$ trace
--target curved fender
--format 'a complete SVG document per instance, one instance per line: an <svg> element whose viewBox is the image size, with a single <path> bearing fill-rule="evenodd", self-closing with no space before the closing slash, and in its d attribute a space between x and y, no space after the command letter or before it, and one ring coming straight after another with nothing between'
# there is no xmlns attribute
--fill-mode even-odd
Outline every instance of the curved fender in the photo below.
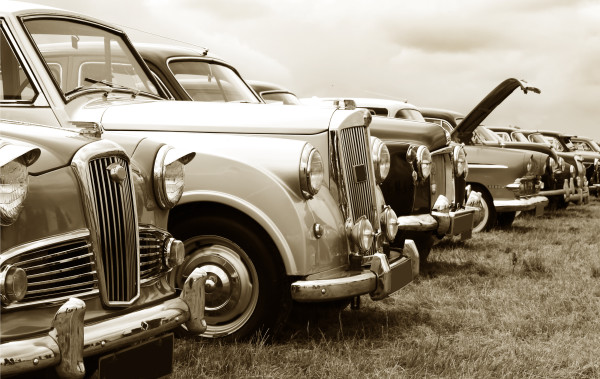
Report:
<svg viewBox="0 0 600 379"><path fill-rule="evenodd" d="M286 150L285 153L274 146L262 147L263 155L270 153L272 158L247 154L242 158L210 154L198 148L196 158L186 166L186 180L184 193L178 207L194 202L212 202L222 204L236 209L252 218L269 234L280 253L288 275L307 275L326 268L340 266L347 258L347 243L343 229L344 224L337 205L327 189L323 187L313 199L307 200L300 195L298 184L300 150L306 142L275 139L268 139L277 141L279 146ZM316 222L324 227L323 237L316 239L313 229ZM244 137L249 142L260 143L266 140L262 138ZM276 167L272 170L263 166L272 162ZM283 174L286 164L288 170ZM180 146L169 141L171 145Z"/></svg>

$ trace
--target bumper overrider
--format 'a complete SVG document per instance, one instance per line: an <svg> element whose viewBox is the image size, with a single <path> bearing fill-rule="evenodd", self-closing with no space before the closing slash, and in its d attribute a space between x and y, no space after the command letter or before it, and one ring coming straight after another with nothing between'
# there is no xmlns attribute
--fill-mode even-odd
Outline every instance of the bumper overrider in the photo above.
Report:
<svg viewBox="0 0 600 379"><path fill-rule="evenodd" d="M410 283L418 274L419 255L416 246L412 240L407 240L402 251L391 250L389 259L383 252L364 257L361 270L349 270L337 269L311 276L291 284L291 293L294 300L300 302L309 302L330 301L368 294L375 300L380 300Z"/></svg>
<svg viewBox="0 0 600 379"><path fill-rule="evenodd" d="M179 297L165 301L165 302L90 325L84 325L85 302L77 298L71 298L64 303L56 313L49 332L45 335L3 343L1 344L0 370L3 376L12 375L54 366L59 377L70 378L80 378L86 375L83 358L108 352L155 336L173 329L183 324L193 333L203 333L206 329L206 323L204 319L205 289L206 274L197 268L187 279Z"/></svg>
<svg viewBox="0 0 600 379"><path fill-rule="evenodd" d="M468 199L464 208L452 211L441 204L449 204L449 202L441 195L436 202L432 215L437 223L437 234L442 235L453 236L460 235L462 240L470 238L472 235L473 225L479 222L483 216L483 211L481 201L481 193L473 191L469 191Z"/></svg>

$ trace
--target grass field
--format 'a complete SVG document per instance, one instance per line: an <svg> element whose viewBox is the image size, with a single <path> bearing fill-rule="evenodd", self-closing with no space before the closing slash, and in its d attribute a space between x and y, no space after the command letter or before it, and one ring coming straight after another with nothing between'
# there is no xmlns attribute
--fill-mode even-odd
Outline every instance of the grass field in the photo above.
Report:
<svg viewBox="0 0 600 379"><path fill-rule="evenodd" d="M254 342L229 344L176 340L174 378L219 377L247 378L252 377L290 378L296 377L359 378L368 377L437 378L600 378L600 201L594 198L587 206L575 206L537 218L518 217L511 229L478 234L465 243L446 242L435 247L430 257L431 263L416 281L384 301L374 302L363 296L361 310L294 313L281 335L272 344L257 338Z"/></svg>

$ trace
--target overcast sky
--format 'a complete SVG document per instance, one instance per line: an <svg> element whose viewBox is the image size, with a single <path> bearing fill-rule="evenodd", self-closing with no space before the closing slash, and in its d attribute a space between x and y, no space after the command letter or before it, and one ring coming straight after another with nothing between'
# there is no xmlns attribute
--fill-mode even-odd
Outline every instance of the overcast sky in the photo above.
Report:
<svg viewBox="0 0 600 379"><path fill-rule="evenodd" d="M509 77L523 79L540 88L541 94L514 92L484 123L491 125L517 125L524 128L552 129L600 138L600 0L461 0L368 0L110 0L94 1L72 0L33 0L32 2L73 10L116 24L125 29L134 41L159 41L159 36L204 47L235 65L245 78L268 81L284 85L302 97L316 96L345 96L405 99L416 105L446 108L466 113L500 82Z"/></svg>

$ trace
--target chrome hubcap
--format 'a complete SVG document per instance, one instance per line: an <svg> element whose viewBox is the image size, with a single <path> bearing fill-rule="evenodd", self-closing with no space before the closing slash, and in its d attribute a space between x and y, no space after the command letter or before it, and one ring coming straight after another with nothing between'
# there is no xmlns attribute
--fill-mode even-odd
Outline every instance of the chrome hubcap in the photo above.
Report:
<svg viewBox="0 0 600 379"><path fill-rule="evenodd" d="M486 200L482 196L481 200L482 218L480 222L476 225L474 226L473 231L474 232L479 232L483 231L484 228L488 221L489 217L489 208Z"/></svg>
<svg viewBox="0 0 600 379"><path fill-rule="evenodd" d="M206 297L205 317L208 327L203 336L208 337L218 337L230 334L241 328L248 320L254 311L258 298L258 276L252 263L244 251L235 243L225 238L218 236L198 236L185 241L186 255L185 261L178 271L178 286L182 285L189 274L198 267L208 274L205 287Z"/></svg>

